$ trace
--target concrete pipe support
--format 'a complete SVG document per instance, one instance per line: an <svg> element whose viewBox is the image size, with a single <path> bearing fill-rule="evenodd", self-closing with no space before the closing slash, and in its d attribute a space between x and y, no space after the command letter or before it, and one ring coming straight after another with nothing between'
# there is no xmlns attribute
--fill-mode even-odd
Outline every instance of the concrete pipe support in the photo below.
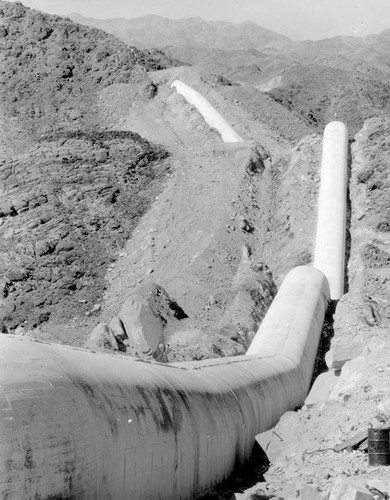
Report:
<svg viewBox="0 0 390 500"><path fill-rule="evenodd" d="M189 103L196 107L196 108L209 126L215 128L220 134L225 143L240 142L244 141L209 102L209 101L198 92L189 86L179 80L175 80L172 84L171 87L176 89L187 101Z"/></svg>
<svg viewBox="0 0 390 500"><path fill-rule="evenodd" d="M345 254L346 208L347 176L348 142L348 133L347 128L342 122L334 121L327 125L324 132L323 147L321 167L321 178L317 227L313 265L324 273L329 282L331 297L332 301L340 299L344 292Z"/></svg>
<svg viewBox="0 0 390 500"><path fill-rule="evenodd" d="M0 497L8 500L51 499L95 499L99 500L152 499L186 499L195 497L227 477L238 463L242 463L250 454L256 434L272 427L285 411L293 409L305 400L329 295L327 280L321 272L311 267L298 267L288 274L267 316L246 356L166 365L39 342L9 335L0 335Z"/></svg>

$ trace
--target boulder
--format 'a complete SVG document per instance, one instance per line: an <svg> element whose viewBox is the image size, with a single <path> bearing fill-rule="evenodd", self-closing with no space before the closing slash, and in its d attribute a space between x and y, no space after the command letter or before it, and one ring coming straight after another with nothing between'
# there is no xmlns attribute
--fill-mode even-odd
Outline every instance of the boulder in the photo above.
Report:
<svg viewBox="0 0 390 500"><path fill-rule="evenodd" d="M364 379L364 370L366 367L366 361L363 355L358 357L350 361L346 362L341 371L339 379L329 396L329 399L338 399L341 395L349 393L349 394L358 393L361 389Z"/></svg>
<svg viewBox="0 0 390 500"><path fill-rule="evenodd" d="M326 363L329 369L332 369L339 372L346 362L357 357L362 354L364 347L365 347L363 342L356 342L346 345L342 345L336 346L332 348L326 353L325 358Z"/></svg>
<svg viewBox="0 0 390 500"><path fill-rule="evenodd" d="M15 330L14 334L18 336L25 336L26 334L25 328L23 326L19 325Z"/></svg>
<svg viewBox="0 0 390 500"><path fill-rule="evenodd" d="M126 338L127 340L127 337L123 324L121 320L118 316L114 316L111 320L109 326L110 329L114 336L117 340L118 341L123 343Z"/></svg>
<svg viewBox="0 0 390 500"><path fill-rule="evenodd" d="M390 488L390 483L386 483L378 479L368 479L367 482L367 486L370 491L374 489L374 492L378 492L384 496L387 497L389 496Z"/></svg>
<svg viewBox="0 0 390 500"><path fill-rule="evenodd" d="M353 479L342 476L338 476L330 492L329 500L374 500L374 497L366 487L365 487L363 482L357 479Z"/></svg>
<svg viewBox="0 0 390 500"><path fill-rule="evenodd" d="M162 340L163 328L163 323L160 317L157 317L151 308L148 300L138 296L130 296L124 303L118 315L119 319L121 320L126 334L129 340L130 345L140 353L145 354L153 354Z"/></svg>
<svg viewBox="0 0 390 500"><path fill-rule="evenodd" d="M302 446L302 441L301 436L305 434L305 424L297 412L289 411L284 414L274 429L269 430L256 436L256 440L266 454L270 462L274 465L283 468L290 462L293 455L297 454Z"/></svg>
<svg viewBox="0 0 390 500"><path fill-rule="evenodd" d="M322 403L327 401L331 392L339 380L339 377L335 374L333 370L323 373L318 376L314 382L308 395L305 400L305 405L310 406L318 403Z"/></svg>
<svg viewBox="0 0 390 500"><path fill-rule="evenodd" d="M46 241L44 240L40 240L35 243L35 251L36 255L40 257L46 255L50 253L52 249L51 245Z"/></svg>
<svg viewBox="0 0 390 500"><path fill-rule="evenodd" d="M312 485L306 485L300 489L299 492L299 496L300 500L323 500L322 496L316 487Z"/></svg>
<svg viewBox="0 0 390 500"><path fill-rule="evenodd" d="M256 441L267 455L268 456L267 452L274 433L273 429L269 429L269 430L263 432L255 436Z"/></svg>
<svg viewBox="0 0 390 500"><path fill-rule="evenodd" d="M61 252L73 250L75 247L75 246L74 242L68 239L62 239L64 240L60 240L56 246L56 250L55 248L57 254Z"/></svg>
<svg viewBox="0 0 390 500"><path fill-rule="evenodd" d="M28 276L28 271L23 268L13 268L13 269L9 271L8 270L7 277L11 282L21 281L25 280Z"/></svg>
<svg viewBox="0 0 390 500"><path fill-rule="evenodd" d="M189 317L187 315L177 302L173 300L162 286L155 283L150 284L152 285L147 285L142 291L142 295L148 298L149 305L155 316L160 317L164 324L167 324L171 319L181 320Z"/></svg>
<svg viewBox="0 0 390 500"><path fill-rule="evenodd" d="M99 323L94 329L85 343L84 347L91 350L103 351L108 349L109 350L118 350L118 345L116 339L107 325L103 323Z"/></svg>

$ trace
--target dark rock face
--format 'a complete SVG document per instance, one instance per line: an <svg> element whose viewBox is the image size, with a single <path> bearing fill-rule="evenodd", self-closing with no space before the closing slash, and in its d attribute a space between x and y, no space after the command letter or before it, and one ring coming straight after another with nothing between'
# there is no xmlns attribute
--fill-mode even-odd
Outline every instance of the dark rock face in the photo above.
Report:
<svg viewBox="0 0 390 500"><path fill-rule="evenodd" d="M68 19L48 15L26 8L22 4L0 1L2 48L0 102L2 110L0 118L1 137L0 142L0 274L5 279L0 291L0 317L2 330L12 331L21 323L28 329L48 322L54 325L95 315L94 303L99 302L104 290L104 278L108 267L115 259L140 218L160 189L170 166L162 161L167 155L166 151L129 132L106 131L98 102L98 94L104 87L121 82L136 86L145 99L152 99L158 90L147 74L147 70L162 68L175 64L160 51L142 51L125 45L107 33L75 24ZM73 339L76 344L83 340Z"/></svg>
<svg viewBox="0 0 390 500"><path fill-rule="evenodd" d="M170 298L168 294L164 288L160 285L153 283L150 288L146 293L148 293L149 297L148 301L151 309L156 316L160 318L165 326L172 317L178 320L188 318L187 314L184 311L177 302Z"/></svg>
<svg viewBox="0 0 390 500"><path fill-rule="evenodd" d="M169 171L169 164L160 162L168 155L161 147L151 145L136 134L128 132L106 132L88 135L82 132L54 134L41 139L28 155L21 155L0 164L1 193L0 224L0 266L8 281L6 296L16 304L15 311L5 317L5 324L10 328L27 321L29 328L61 313L62 319L68 319L76 313L83 314L100 298L104 288L104 277L109 264L113 261L158 190L158 186Z"/></svg>

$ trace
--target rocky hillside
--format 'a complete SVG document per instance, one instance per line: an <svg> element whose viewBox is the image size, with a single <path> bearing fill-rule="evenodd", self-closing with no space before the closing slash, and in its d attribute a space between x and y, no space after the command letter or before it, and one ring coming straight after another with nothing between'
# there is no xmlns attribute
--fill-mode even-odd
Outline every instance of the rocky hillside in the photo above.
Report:
<svg viewBox="0 0 390 500"><path fill-rule="evenodd" d="M24 7L19 3L10 3L1 1L0 5L1 27L0 32L2 48L1 65L2 83L0 101L6 118L12 122L20 135L23 130L25 140L35 141L43 132L62 129L80 129L94 130L100 126L95 100L97 90L113 83L136 83L142 85L146 96L156 91L147 75L147 70L165 68L175 63L163 53L158 51L142 51L125 45L112 36L98 30L91 30L59 17L46 15ZM13 130L6 137L12 142Z"/></svg>
<svg viewBox="0 0 390 500"><path fill-rule="evenodd" d="M25 154L16 156L1 165L1 235L2 291L7 296L8 309L3 317L4 324L11 330L21 324L28 329L50 320L66 324L75 315L85 315L100 300L107 268L113 261L136 225L138 219L150 206L150 198L158 192L161 181L169 171L168 164L162 165L161 160L167 156L166 150L151 145L135 133L106 131L94 133L74 132L56 133L43 137Z"/></svg>
<svg viewBox="0 0 390 500"><path fill-rule="evenodd" d="M164 148L150 143L133 132L107 131L107 119L99 105L99 92L112 84L122 82L142 101L153 97L158 90L147 74L148 70L166 67L175 63L160 51L143 51L128 47L106 33L76 25L71 21L33 11L17 3L0 2L2 49L1 60L2 83L0 92L2 141L0 172L0 233L1 329L14 329L19 325L28 329L43 323L66 324L74 315L87 319L94 305L100 303L107 268L113 262L142 215L148 209L170 170L169 163L162 161L169 155ZM60 341L75 342L66 335L59 334Z"/></svg>
<svg viewBox="0 0 390 500"><path fill-rule="evenodd" d="M256 98L217 76L186 67L176 68L174 62L163 55L130 48L106 34L82 27L67 20L31 11L19 5L2 2L5 66L10 71L12 83L4 81L2 97L4 105L4 135L1 194L2 330L82 346L91 332L100 323L116 332L116 340L107 338L102 343L130 354L153 356L162 360L195 359L244 353L276 290L269 266L262 261L259 241L264 238L263 219L269 217L268 210L257 213L256 191L270 197L262 183L264 164L286 155L279 168L290 164L288 145L303 138L311 129L277 102L267 97L251 107ZM227 150L214 130L210 131L196 111L170 90L169 83L177 77L194 85L214 103L249 142L236 150ZM122 331L129 315L121 306L135 300L159 304L155 311L162 335L143 351ZM286 230L284 210L277 215L280 250L290 249L278 267L269 241L268 251L277 283L291 262L305 262L310 256L310 244L296 257L294 250L295 234L302 243L301 233ZM165 312L174 302L182 312L180 319ZM105 50L95 47L100 36ZM267 173L267 187L275 180ZM299 222L291 220L287 225L291 229ZM169 61L173 69L160 69ZM257 143L263 135L265 148ZM38 31L46 34L36 41ZM99 327L103 337L108 328ZM164 182L164 194L158 195ZM304 232L310 233L310 222ZM152 145L151 140L164 146Z"/></svg>
<svg viewBox="0 0 390 500"><path fill-rule="evenodd" d="M316 65L305 65L281 73L277 86L268 92L276 101L298 114L307 124L323 129L325 125L336 117L348 124L350 132L354 135L361 128L365 120L373 116L384 115L390 112L390 84L381 80L368 78L357 72L353 72Z"/></svg>

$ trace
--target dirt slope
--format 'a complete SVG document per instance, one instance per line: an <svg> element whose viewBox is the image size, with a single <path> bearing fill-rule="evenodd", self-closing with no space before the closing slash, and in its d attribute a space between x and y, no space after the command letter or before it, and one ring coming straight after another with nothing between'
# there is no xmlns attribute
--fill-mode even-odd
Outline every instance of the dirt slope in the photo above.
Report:
<svg viewBox="0 0 390 500"><path fill-rule="evenodd" d="M113 86L104 92L104 107L109 116L117 115L120 128L135 130L147 138L160 142L170 152L174 175L170 178L164 191L155 201L151 209L144 217L126 246L119 263L111 270L103 307L102 319L108 323L113 314L117 314L124 297L153 282L159 283L180 305L190 318L166 333L166 341L177 356L179 351L195 345L198 357L202 334L213 332L214 339L220 334L236 291L234 284L242 262L243 247L249 247L253 264L269 266L278 284L289 269L295 265L309 261L313 236L313 212L307 203L308 196L314 202L318 182L319 138L314 135L304 140L291 150L291 143L272 131L267 119L257 120L246 110L230 101L224 94L225 86L210 88L196 69L179 68L150 74L160 89L154 100L144 104L134 103L133 112L124 117L120 107L127 90L122 86ZM197 112L169 88L169 83L178 77L195 87L207 97L248 142L234 146L224 145L216 132L210 131ZM302 214L306 214L306 220L291 217L291 207L277 208L269 204L275 193L291 203ZM289 170L289 180L306 176L307 184L291 191L287 186L287 176L282 174L285 169ZM231 354L231 346L221 343L222 353ZM236 331L230 337L237 338Z"/></svg>

